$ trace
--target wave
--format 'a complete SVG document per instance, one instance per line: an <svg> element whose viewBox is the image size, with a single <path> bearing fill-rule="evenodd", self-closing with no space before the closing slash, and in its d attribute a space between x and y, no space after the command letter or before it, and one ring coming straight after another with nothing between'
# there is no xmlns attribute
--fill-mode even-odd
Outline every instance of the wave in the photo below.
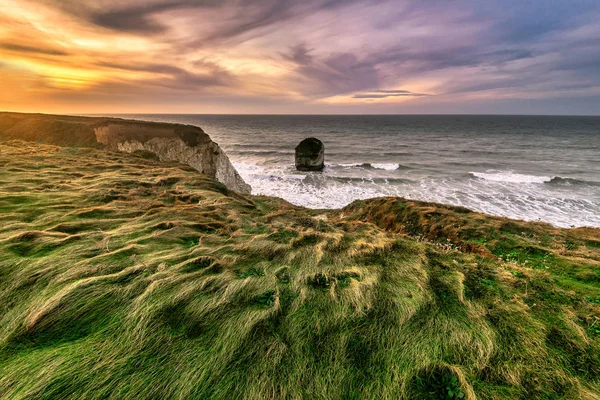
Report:
<svg viewBox="0 0 600 400"><path fill-rule="evenodd" d="M537 183L541 184L544 183L549 182L554 178L547 176L542 176L522 174L515 173L511 171L495 171L489 170L486 172L469 172L469 174L475 177L483 180L497 182L520 183Z"/></svg>
<svg viewBox="0 0 600 400"><path fill-rule="evenodd" d="M489 170L485 173L479 172L469 172L469 174L477 178L488 181L514 183L523 183L546 184L557 186L600 186L600 183L596 182L557 176L544 176L521 174L515 173L511 171L495 171Z"/></svg>
<svg viewBox="0 0 600 400"><path fill-rule="evenodd" d="M228 154L230 153L234 155L249 156L258 156L262 157L267 156L278 156L282 157L284 156L288 157L294 154L294 151L274 150L228 150Z"/></svg>
<svg viewBox="0 0 600 400"><path fill-rule="evenodd" d="M558 176L554 176L550 181L543 183L559 186L600 186L600 183L572 178L566 178Z"/></svg>
<svg viewBox="0 0 600 400"><path fill-rule="evenodd" d="M334 167L351 168L374 169L393 171L401 169L406 169L410 168L396 163L352 163L348 164L332 164L327 167L336 168Z"/></svg>
<svg viewBox="0 0 600 400"><path fill-rule="evenodd" d="M247 149L259 151L264 150L289 150L289 147L286 147L281 145L271 144L267 144L261 143L260 145L254 144L235 143L231 145L231 148L238 149Z"/></svg>
<svg viewBox="0 0 600 400"><path fill-rule="evenodd" d="M325 179L343 183L362 183L385 184L410 184L415 182L409 179L397 178L369 177L346 177L330 176L326 176Z"/></svg>

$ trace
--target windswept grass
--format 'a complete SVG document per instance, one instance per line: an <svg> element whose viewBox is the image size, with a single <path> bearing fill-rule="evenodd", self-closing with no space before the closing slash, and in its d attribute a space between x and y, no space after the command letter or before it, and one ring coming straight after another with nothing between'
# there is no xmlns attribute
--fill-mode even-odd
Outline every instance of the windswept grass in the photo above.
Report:
<svg viewBox="0 0 600 400"><path fill-rule="evenodd" d="M0 143L0 399L140 399L273 399L277 398L354 399L561 399L600 398L600 234L592 229L562 230L541 224L527 224L475 214L462 209L391 199L357 202L343 210L326 213L294 207L279 199L238 195L189 168L155 161L145 155L127 155L91 149L72 149L21 142Z"/></svg>

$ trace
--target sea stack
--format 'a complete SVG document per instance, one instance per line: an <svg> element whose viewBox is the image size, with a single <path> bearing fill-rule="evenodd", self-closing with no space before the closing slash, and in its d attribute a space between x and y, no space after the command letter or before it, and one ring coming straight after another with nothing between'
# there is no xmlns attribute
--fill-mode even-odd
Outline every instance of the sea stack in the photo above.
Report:
<svg viewBox="0 0 600 400"><path fill-rule="evenodd" d="M319 139L313 138L308 138L301 141L295 149L295 161L296 169L300 171L321 171L324 167L324 145Z"/></svg>

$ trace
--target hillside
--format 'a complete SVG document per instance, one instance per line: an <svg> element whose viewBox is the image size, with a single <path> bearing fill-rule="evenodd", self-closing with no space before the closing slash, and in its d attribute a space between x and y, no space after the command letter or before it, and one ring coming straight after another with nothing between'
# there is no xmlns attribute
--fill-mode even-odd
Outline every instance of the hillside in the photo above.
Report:
<svg viewBox="0 0 600 400"><path fill-rule="evenodd" d="M313 398L318 399L600 399L600 229L558 229L542 223L526 223L474 213L466 209L389 198L355 202L344 209L326 212L295 207L279 199L238 194L189 167L157 160L147 153L127 154L91 148L60 147L16 141L0 143L0 399L237 399Z"/></svg>

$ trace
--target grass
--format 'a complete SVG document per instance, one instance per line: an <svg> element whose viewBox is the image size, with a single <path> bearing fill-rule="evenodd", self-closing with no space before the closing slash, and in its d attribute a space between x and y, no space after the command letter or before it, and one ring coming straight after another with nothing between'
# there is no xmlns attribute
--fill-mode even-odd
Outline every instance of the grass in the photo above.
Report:
<svg viewBox="0 0 600 400"><path fill-rule="evenodd" d="M598 229L558 229L541 223L526 223L472 213L465 209L389 198L355 202L346 208L325 213L295 207L279 199L235 194L184 166L158 162L145 154L129 155L84 148L75 149L13 141L0 146L0 399L148 398L191 399L364 399L592 399L600 397L600 245Z"/></svg>

